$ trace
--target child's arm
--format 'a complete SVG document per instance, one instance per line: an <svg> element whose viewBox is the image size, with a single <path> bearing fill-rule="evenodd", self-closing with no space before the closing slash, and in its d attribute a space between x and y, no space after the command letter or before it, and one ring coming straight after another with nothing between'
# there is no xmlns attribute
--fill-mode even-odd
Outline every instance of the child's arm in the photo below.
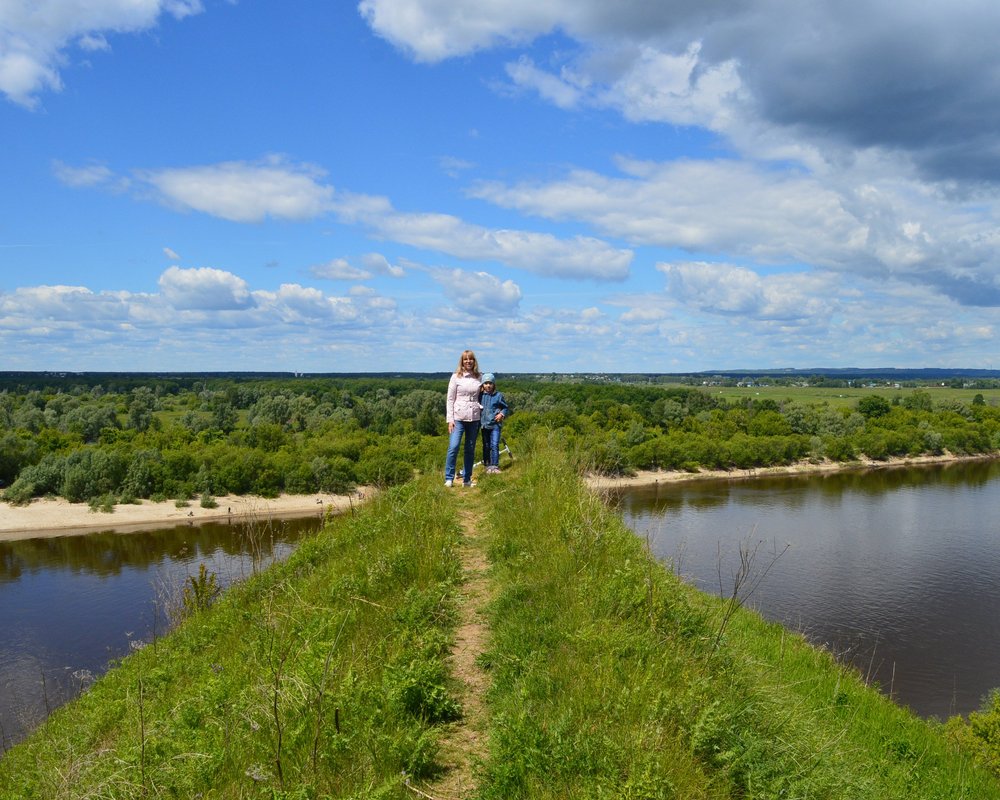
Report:
<svg viewBox="0 0 1000 800"><path fill-rule="evenodd" d="M497 412L494 418L496 422L502 422L509 414L509 407L502 393L498 392L495 404Z"/></svg>

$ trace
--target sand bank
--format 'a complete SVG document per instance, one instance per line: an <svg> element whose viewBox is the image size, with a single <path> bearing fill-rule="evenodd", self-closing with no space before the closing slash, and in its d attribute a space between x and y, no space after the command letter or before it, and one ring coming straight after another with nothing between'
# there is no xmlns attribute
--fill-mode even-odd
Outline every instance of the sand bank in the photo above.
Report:
<svg viewBox="0 0 1000 800"><path fill-rule="evenodd" d="M307 495L282 495L276 498L266 498L254 496L222 496L215 498L218 505L215 509L202 508L197 500L192 500L187 507L178 508L173 500L158 502L143 500L137 504L117 504L113 513L93 512L87 503L71 503L63 499L38 499L25 506L15 506L0 502L0 541L53 536L75 535L107 530L125 532L215 521L321 516L328 509L339 512L359 503L372 494L372 490L362 487L358 492L348 495L313 494Z"/></svg>
<svg viewBox="0 0 1000 800"><path fill-rule="evenodd" d="M826 473L854 470L878 469L953 463L963 461L991 460L998 457L993 455L959 456L944 454L889 459L878 461L866 458L862 458L849 462L837 462L826 460L816 462L804 461L789 465L749 469L684 471L676 470L641 470L630 476L615 477L592 474L586 477L587 484L593 489L613 489L654 485L658 483L671 483L702 480L743 480L771 476Z"/></svg>

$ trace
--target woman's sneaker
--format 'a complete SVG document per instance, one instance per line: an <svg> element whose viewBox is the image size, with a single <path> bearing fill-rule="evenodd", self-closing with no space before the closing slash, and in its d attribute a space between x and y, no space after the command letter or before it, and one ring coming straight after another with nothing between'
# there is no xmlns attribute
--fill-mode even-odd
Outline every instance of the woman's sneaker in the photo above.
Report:
<svg viewBox="0 0 1000 800"><path fill-rule="evenodd" d="M445 487L450 488L453 486L453 480L448 479L450 480L445 480L445 484L444 482Z"/></svg>

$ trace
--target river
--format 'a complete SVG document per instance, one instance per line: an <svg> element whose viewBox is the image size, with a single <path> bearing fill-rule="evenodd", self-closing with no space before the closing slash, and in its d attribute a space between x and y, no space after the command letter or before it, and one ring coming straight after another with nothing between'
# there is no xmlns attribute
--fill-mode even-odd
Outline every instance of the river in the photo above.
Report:
<svg viewBox="0 0 1000 800"><path fill-rule="evenodd" d="M319 529L320 519L314 517L245 523L210 523L128 533L104 532L73 536L49 537L0 542L0 726L0 754L21 739L57 707L87 688L116 659L166 631L170 608L178 605L187 576L196 576L200 563L216 574L221 588L287 556L301 536Z"/></svg>
<svg viewBox="0 0 1000 800"><path fill-rule="evenodd" d="M655 555L700 588L719 595L731 593L741 551L756 549L755 576L763 578L746 603L767 618L801 633L856 667L864 677L921 716L944 718L978 709L985 695L1000 681L1000 462L973 461L931 466L850 471L830 474L668 484L622 491L615 500L629 527L648 539Z"/></svg>
<svg viewBox="0 0 1000 800"><path fill-rule="evenodd" d="M960 462L955 464L743 480L669 484L622 491L615 500L629 526L649 541L655 555L704 590L715 593L729 591L741 548L757 548L756 573L768 572L746 603L830 650L921 716L942 718L978 709L984 695L1000 681L1000 462ZM115 659L166 630L166 607L177 602L178 587L205 562L224 586L291 552L298 538L319 526L315 518L273 523L263 537L237 525L209 524L123 534L110 532L0 543L0 752L19 740L57 706L84 689Z"/></svg>

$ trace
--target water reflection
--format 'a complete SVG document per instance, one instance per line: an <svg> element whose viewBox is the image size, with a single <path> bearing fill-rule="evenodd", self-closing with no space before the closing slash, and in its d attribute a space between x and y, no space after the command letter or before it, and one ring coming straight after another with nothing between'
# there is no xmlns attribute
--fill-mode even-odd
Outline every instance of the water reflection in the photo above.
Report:
<svg viewBox="0 0 1000 800"><path fill-rule="evenodd" d="M918 714L941 717L975 710L988 690L1000 685L1000 529L994 513L1000 502L1000 462L967 462L914 468L855 471L823 475L771 477L748 481L660 485L622 493L615 499L628 525L649 539L654 552L705 591L719 593L720 563L725 585L738 562L740 546L762 542L758 565L768 564L765 552L778 552L790 544L750 601L761 613L825 645Z"/></svg>
<svg viewBox="0 0 1000 800"><path fill-rule="evenodd" d="M105 670L109 661L127 654L133 642L148 641L167 627L164 606L203 562L224 587L289 554L300 537L319 528L319 518L259 521L253 525L217 523L129 533L106 532L83 535L0 542L0 653L0 751L7 749L45 718L47 713L83 689Z"/></svg>

